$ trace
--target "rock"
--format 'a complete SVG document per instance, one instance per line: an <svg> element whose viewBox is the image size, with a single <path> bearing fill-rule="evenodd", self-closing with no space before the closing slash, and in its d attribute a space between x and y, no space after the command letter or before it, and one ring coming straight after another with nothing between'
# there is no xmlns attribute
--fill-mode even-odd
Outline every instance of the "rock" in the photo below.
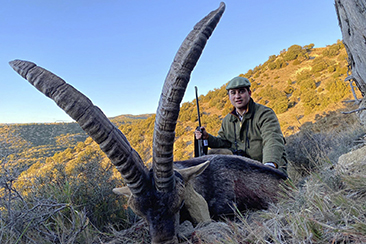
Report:
<svg viewBox="0 0 366 244"><path fill-rule="evenodd" d="M179 239L181 239L185 240L189 239L194 231L194 228L191 222L187 220L185 221L179 225L178 230L178 235Z"/></svg>
<svg viewBox="0 0 366 244"><path fill-rule="evenodd" d="M200 241L199 243L224 243L224 241L226 241L230 240L233 235L234 237L234 234L230 227L227 223L221 222L211 222L211 223L199 226L197 226L192 236L192 239L193 243Z"/></svg>
<svg viewBox="0 0 366 244"><path fill-rule="evenodd" d="M364 146L356 150L350 152L339 157L338 162L338 163L335 168L337 172L337 173L341 174L352 175L366 175L366 146Z"/></svg>

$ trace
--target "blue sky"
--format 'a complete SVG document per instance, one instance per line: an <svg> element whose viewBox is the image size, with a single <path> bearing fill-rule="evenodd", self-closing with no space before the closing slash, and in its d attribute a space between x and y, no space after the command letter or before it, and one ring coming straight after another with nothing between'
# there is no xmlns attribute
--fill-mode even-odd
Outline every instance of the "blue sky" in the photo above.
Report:
<svg viewBox="0 0 366 244"><path fill-rule="evenodd" d="M177 50L186 36L200 19L219 6L220 1L206 0L149 0L127 0L85 1L13 0L2 1L0 13L0 123L19 123L73 121L54 102L39 92L26 81L13 71L8 62L15 59L19 59L31 61L49 70L62 78L86 95L110 117L125 114L155 113L164 80ZM209 41L199 61L192 74L183 102L194 100L194 86L198 86L199 94L205 94L210 90L220 87L230 79L266 61L270 55L278 55L281 51L295 44L303 46L314 42L316 48L335 43L342 38L333 2L328 0L309 0L305 1L293 0L227 0L225 13Z"/></svg>

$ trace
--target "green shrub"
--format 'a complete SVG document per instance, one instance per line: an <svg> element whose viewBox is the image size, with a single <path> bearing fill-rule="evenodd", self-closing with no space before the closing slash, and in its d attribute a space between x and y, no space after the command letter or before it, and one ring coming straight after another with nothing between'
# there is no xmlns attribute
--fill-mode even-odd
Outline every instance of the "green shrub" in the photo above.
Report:
<svg viewBox="0 0 366 244"><path fill-rule="evenodd" d="M328 70L329 73L335 72L336 70L336 66L329 66L327 70Z"/></svg>
<svg viewBox="0 0 366 244"><path fill-rule="evenodd" d="M300 84L300 89L303 90L309 90L307 89L314 90L316 88L316 84L315 80L314 80L310 78L308 79L302 80Z"/></svg>
<svg viewBox="0 0 366 244"><path fill-rule="evenodd" d="M312 68L312 72L317 73L315 72L320 72L324 70L328 67L328 65L324 59L317 58L313 61Z"/></svg>
<svg viewBox="0 0 366 244"><path fill-rule="evenodd" d="M272 103L270 107L274 110L276 114L280 114L286 112L288 110L289 106L288 100L286 96L286 99L279 99L275 102Z"/></svg>
<svg viewBox="0 0 366 244"><path fill-rule="evenodd" d="M312 44L306 45L303 47L307 52L310 52L313 48L315 45L316 44L310 43Z"/></svg>
<svg viewBox="0 0 366 244"><path fill-rule="evenodd" d="M273 55L269 56L267 63L268 62L272 62L276 60L277 56L276 55Z"/></svg>
<svg viewBox="0 0 366 244"><path fill-rule="evenodd" d="M301 46L297 45L292 45L294 46L289 47L287 51L284 55L284 57L283 57L285 61L288 61L295 60L297 57L302 51L303 50Z"/></svg>
<svg viewBox="0 0 366 244"><path fill-rule="evenodd" d="M341 48L342 49L344 47L343 43L339 41L337 43L329 46L325 49L324 49L322 53L324 55L322 56L330 57L334 57L338 55Z"/></svg>
<svg viewBox="0 0 366 244"><path fill-rule="evenodd" d="M312 74L312 72L310 70L306 69L304 70L300 71L302 72L297 73L296 78L297 81L300 82L303 80L305 80L311 78Z"/></svg>
<svg viewBox="0 0 366 244"><path fill-rule="evenodd" d="M313 111L316 107L320 105L319 100L319 98L314 90L305 90L303 91L302 92L300 98L303 105L305 109L305 113L307 114Z"/></svg>
<svg viewBox="0 0 366 244"><path fill-rule="evenodd" d="M287 64L284 59L278 59L275 61L276 65L276 69L279 69L287 66Z"/></svg>
<svg viewBox="0 0 366 244"><path fill-rule="evenodd" d="M334 79L330 78L331 79L326 80L325 85L325 89L329 91L329 97L333 102L337 102L339 101L347 95L348 95L350 91L349 91L347 83L343 81L338 79Z"/></svg>
<svg viewBox="0 0 366 244"><path fill-rule="evenodd" d="M247 77L248 78L252 76L253 74L253 70L251 69L250 68L244 76L243 74L243 77Z"/></svg>
<svg viewBox="0 0 366 244"><path fill-rule="evenodd" d="M273 70L277 68L277 64L274 62L272 62L268 64L268 68L271 70Z"/></svg>
<svg viewBox="0 0 366 244"><path fill-rule="evenodd" d="M267 85L265 88L260 91L257 95L262 97L265 101L266 100L270 102L266 105L271 108L278 114L285 112L288 108L288 99L286 93L270 86L271 85Z"/></svg>
<svg viewBox="0 0 366 244"><path fill-rule="evenodd" d="M252 81L251 84L251 90L254 91L258 88L260 87L259 83L258 83L254 81Z"/></svg>

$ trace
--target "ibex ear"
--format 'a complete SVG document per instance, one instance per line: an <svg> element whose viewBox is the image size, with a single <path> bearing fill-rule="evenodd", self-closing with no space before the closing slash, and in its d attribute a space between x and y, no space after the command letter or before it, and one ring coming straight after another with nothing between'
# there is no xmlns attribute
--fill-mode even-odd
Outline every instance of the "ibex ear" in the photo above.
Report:
<svg viewBox="0 0 366 244"><path fill-rule="evenodd" d="M211 161L207 161L198 165L187 168L181 169L176 169L177 172L180 173L183 178L185 182L187 182L193 177L195 177L201 174L208 166L210 162Z"/></svg>
<svg viewBox="0 0 366 244"><path fill-rule="evenodd" d="M131 191L130 191L129 187L125 186L127 187L115 188L114 187L113 192L118 195L123 195L128 197L132 195Z"/></svg>

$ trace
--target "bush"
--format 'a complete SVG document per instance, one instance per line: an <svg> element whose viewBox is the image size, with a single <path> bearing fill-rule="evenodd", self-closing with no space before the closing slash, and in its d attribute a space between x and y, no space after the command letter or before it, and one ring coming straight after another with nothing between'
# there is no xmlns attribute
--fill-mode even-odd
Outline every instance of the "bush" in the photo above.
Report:
<svg viewBox="0 0 366 244"><path fill-rule="evenodd" d="M316 84L315 80L314 80L310 78L309 79L303 80L301 81L300 85L300 89L303 90L315 90L316 86Z"/></svg>
<svg viewBox="0 0 366 244"><path fill-rule="evenodd" d="M316 44L310 43L312 44L306 45L303 47L307 52L310 52L313 48L315 45Z"/></svg>
<svg viewBox="0 0 366 244"><path fill-rule="evenodd" d="M319 98L314 90L303 90L300 97L302 103L305 108L305 113L307 114L314 110L318 106L320 105L319 100Z"/></svg>
<svg viewBox="0 0 366 244"><path fill-rule="evenodd" d="M99 202L103 202L108 203L104 197L109 197L111 191L110 184L108 188L108 193L102 197L97 194L100 186L106 184L103 178L97 184L89 186L88 193L94 189L93 193L89 195L81 202L77 203L73 201L80 196L80 189L71 184L73 177L68 177L64 174L58 175L57 179L52 175L56 175L64 167L60 164L55 167L45 167L47 172L42 172L39 176L35 171L43 166L42 162L32 165L34 172L29 171L26 175L24 171L21 176L18 171L8 171L9 161L6 159L0 159L1 164L0 185L1 196L0 199L0 225L1 229L0 242L5 244L9 243L93 243L98 230L92 225L99 224L93 221L99 219L96 215L100 214L100 211L106 210L109 219L103 229L107 230L107 225L114 220L110 213L117 208L98 209L99 204L94 206L95 213L89 207L98 202L92 201L99 198ZM114 195L109 200L115 204L122 203L118 208L122 208L125 202L119 202ZM62 159L62 156L58 155L57 160ZM114 218L117 220L121 223L121 218ZM94 173L91 178L96 179ZM126 212L123 208L122 212Z"/></svg>
<svg viewBox="0 0 366 244"><path fill-rule="evenodd" d="M317 58L313 61L312 68L312 72L320 72L324 70L328 67L328 65L324 59L321 59Z"/></svg>
<svg viewBox="0 0 366 244"><path fill-rule="evenodd" d="M284 57L283 57L285 61L288 61L295 60L297 57L302 51L303 50L301 46L297 45L292 45L294 46L289 47L287 51L284 55Z"/></svg>
<svg viewBox="0 0 366 244"><path fill-rule="evenodd" d="M193 118L190 117L194 116L198 117L197 116L197 114L195 115L193 113L194 109L193 106L187 107L186 108L182 106L180 110L180 111L179 115L178 120L182 122L189 121ZM122 131L125 135L127 134Z"/></svg>
<svg viewBox="0 0 366 244"><path fill-rule="evenodd" d="M254 81L252 81L251 84L251 90L254 91L258 88L261 87L263 87L263 85L261 85L258 83Z"/></svg>
<svg viewBox="0 0 366 244"><path fill-rule="evenodd" d="M286 112L288 109L289 107L288 100L287 98L285 99L279 100L274 103L273 102L272 108L276 114L280 114Z"/></svg>
<svg viewBox="0 0 366 244"><path fill-rule="evenodd" d="M272 61L276 60L277 56L276 55L273 55L269 56L267 63L268 62L274 62Z"/></svg>
<svg viewBox="0 0 366 244"><path fill-rule="evenodd" d="M287 140L286 148L287 158L298 173L303 177L309 174L309 173L317 170L321 163L321 159L325 157L328 148L329 140L324 134L315 134L309 131L300 131L302 132L293 135L285 139Z"/></svg>
<svg viewBox="0 0 366 244"><path fill-rule="evenodd" d="M250 68L244 76L243 74L243 77L247 77L248 78L252 76L253 74L253 70L251 69Z"/></svg>
<svg viewBox="0 0 366 244"><path fill-rule="evenodd" d="M271 70L273 70L277 68L277 64L274 62L272 62L268 64L268 68Z"/></svg>
<svg viewBox="0 0 366 244"><path fill-rule="evenodd" d="M34 165L20 175L17 185L27 201L32 201L32 199L49 199L58 203L66 203L73 207L77 210L86 212L88 218L94 226L101 230L107 230L109 223L123 223L126 219L126 208L125 210L126 199L117 196L110 190L122 183L114 177L112 165L109 161L103 161L102 151L95 151L91 146L87 146L74 158L65 160L65 152L59 153L47 160L45 164Z"/></svg>
<svg viewBox="0 0 366 244"><path fill-rule="evenodd" d="M338 41L337 43L327 47L323 52L322 51L323 56L330 57L334 57L338 55L341 48L342 49L344 46L342 42Z"/></svg>
<svg viewBox="0 0 366 244"><path fill-rule="evenodd" d="M329 92L329 96L332 101L337 102L339 101L347 95L348 95L350 91L349 91L347 83L343 81L338 79L334 79L330 78L331 79L326 80L325 85L326 90L330 91Z"/></svg>
<svg viewBox="0 0 366 244"><path fill-rule="evenodd" d="M322 117L320 115L315 123L310 122L302 125L299 132L286 138L287 143L286 148L287 157L291 164L300 175L305 176L315 171L316 172L324 166L329 166L334 165L338 162L338 158L343 154L348 152L355 144L355 140L365 133L364 129L358 122L357 118L354 114L346 115L341 114L338 112L332 112Z"/></svg>
<svg viewBox="0 0 366 244"><path fill-rule="evenodd" d="M222 97L221 97L215 96L217 97L212 98L209 103L209 106L212 107L216 106L218 103L221 103Z"/></svg>
<svg viewBox="0 0 366 244"><path fill-rule="evenodd" d="M336 66L329 66L327 70L328 70L329 73L335 72L336 70Z"/></svg>
<svg viewBox="0 0 366 244"><path fill-rule="evenodd" d="M287 66L287 64L284 59L277 59L275 63L276 63L276 69L279 69Z"/></svg>
<svg viewBox="0 0 366 244"><path fill-rule="evenodd" d="M297 73L296 78L296 79L299 83L303 80L305 80L311 78L312 74L312 72L311 71L306 69L307 70L300 71L302 72Z"/></svg>
<svg viewBox="0 0 366 244"><path fill-rule="evenodd" d="M261 96L264 100L268 100L270 102L266 105L271 108L278 114L285 112L288 108L288 100L287 96L284 92L272 87L268 85L258 93L258 96Z"/></svg>

